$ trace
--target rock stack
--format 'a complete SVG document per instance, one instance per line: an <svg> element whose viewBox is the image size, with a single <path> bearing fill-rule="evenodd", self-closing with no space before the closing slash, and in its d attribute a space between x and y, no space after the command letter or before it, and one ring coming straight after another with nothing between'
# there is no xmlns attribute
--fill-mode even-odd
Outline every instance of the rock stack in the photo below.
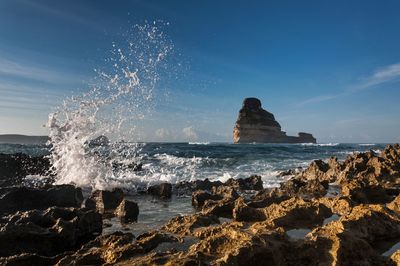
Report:
<svg viewBox="0 0 400 266"><path fill-rule="evenodd" d="M275 119L273 114L263 109L260 100L256 98L246 98L244 101L234 128L233 135L233 139L234 143L250 143L254 142L263 143L316 143L316 139L312 135L312 134L300 132L297 136L287 136L285 132L281 130L281 126Z"/></svg>

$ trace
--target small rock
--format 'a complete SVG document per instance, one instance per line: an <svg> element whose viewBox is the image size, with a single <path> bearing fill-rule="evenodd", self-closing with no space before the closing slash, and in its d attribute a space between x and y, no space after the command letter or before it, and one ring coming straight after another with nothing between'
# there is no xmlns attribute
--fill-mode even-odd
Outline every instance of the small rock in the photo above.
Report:
<svg viewBox="0 0 400 266"><path fill-rule="evenodd" d="M132 222L136 222L138 217L139 212L139 208L137 203L127 200L124 199L117 208L115 212L115 215L120 218L122 222L127 223Z"/></svg>
<svg viewBox="0 0 400 266"><path fill-rule="evenodd" d="M149 187L147 191L151 195L163 198L171 198L172 194L172 185L169 183L163 183L155 185Z"/></svg>
<svg viewBox="0 0 400 266"><path fill-rule="evenodd" d="M96 209L99 213L104 214L113 214L115 210L120 204L122 201L124 196L122 190L118 188L115 189L111 191L100 190L97 190L93 192L89 199L87 199L84 206L90 209Z"/></svg>

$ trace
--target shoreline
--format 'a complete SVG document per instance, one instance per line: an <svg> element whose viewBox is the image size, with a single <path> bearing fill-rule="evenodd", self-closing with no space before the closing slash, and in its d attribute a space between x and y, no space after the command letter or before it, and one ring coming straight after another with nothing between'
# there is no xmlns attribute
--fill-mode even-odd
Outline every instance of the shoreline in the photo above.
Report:
<svg viewBox="0 0 400 266"><path fill-rule="evenodd" d="M272 265L301 265L332 264L395 265L400 262L399 240L400 242L400 145L388 145L380 154L369 152L351 154L343 161L332 158L327 162L318 159L300 171L285 171L290 178L280 184L279 188L263 188L261 178L256 176L245 179L230 179L223 183L219 181L206 181L184 182L173 186L166 183L153 186L145 196L130 197L117 190L113 192L93 192L89 200L83 198L82 189L67 185L56 186L48 185L42 188L26 188L6 187L1 190L1 220L0 245L17 238L21 242L24 238L50 241L31 247L28 240L23 247L4 247L0 259L0 263L5 265L26 264L66 265L71 263L84 264L101 264L136 265L150 264L197 265L263 265L268 261ZM149 232L132 234L142 205L136 197L153 198L161 203L173 193L191 198L195 213L174 217L159 227L150 228ZM43 202L30 202L23 199L31 194L43 195ZM48 243L58 243L62 240L69 241L71 245L50 247ZM117 220L124 221L119 228L122 232L112 232ZM134 207L135 197L140 206L137 213ZM79 221L85 221L85 230ZM110 220L115 219L109 228ZM391 250L392 254L384 253Z"/></svg>

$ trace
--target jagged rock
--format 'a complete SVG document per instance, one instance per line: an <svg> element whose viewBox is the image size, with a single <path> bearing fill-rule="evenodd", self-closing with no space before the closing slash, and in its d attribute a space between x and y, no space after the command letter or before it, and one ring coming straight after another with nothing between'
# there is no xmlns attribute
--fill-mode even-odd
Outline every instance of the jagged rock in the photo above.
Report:
<svg viewBox="0 0 400 266"><path fill-rule="evenodd" d="M192 203L193 207L198 208L196 209L201 209L206 201L209 200L219 200L223 198L223 197L219 195L215 195L208 192L201 190L199 190L192 193Z"/></svg>
<svg viewBox="0 0 400 266"><path fill-rule="evenodd" d="M391 209L396 212L400 214L400 195L398 195L394 200L387 205L388 208Z"/></svg>
<svg viewBox="0 0 400 266"><path fill-rule="evenodd" d="M60 266L69 265L99 265L115 263L119 261L139 254L143 254L144 250L139 246L132 243L134 236L130 233L123 233L118 231L110 235L100 236L84 245L76 252L74 254L70 254L61 259L56 265Z"/></svg>
<svg viewBox="0 0 400 266"><path fill-rule="evenodd" d="M254 142L265 143L316 143L316 139L310 134L300 132L297 137L291 136L287 136L285 132L281 130L281 126L275 119L273 114L265 110L261 106L261 101L256 98L246 98L243 102L242 108L240 109L238 118L235 125L233 133L233 139L234 143L250 143Z"/></svg>
<svg viewBox="0 0 400 266"><path fill-rule="evenodd" d="M172 185L169 183L163 183L159 184L150 186L147 190L147 193L152 195L155 196L163 198L171 198L172 194Z"/></svg>
<svg viewBox="0 0 400 266"><path fill-rule="evenodd" d="M138 217L139 212L139 208L137 203L124 199L117 208L115 212L115 215L120 218L122 222L127 223L132 222L136 222Z"/></svg>
<svg viewBox="0 0 400 266"><path fill-rule="evenodd" d="M117 188L111 191L99 190L95 190L92 194L85 202L85 207L90 209L94 209L98 211L99 213L107 215L113 215L115 211L115 209L119 206L122 201L124 197L123 191L121 189Z"/></svg>
<svg viewBox="0 0 400 266"><path fill-rule="evenodd" d="M390 202L393 198L391 195L387 194L386 189L379 185L371 185L362 181L358 180L353 180L353 181L342 183L341 191L343 196L348 196L352 200L359 203L385 203Z"/></svg>
<svg viewBox="0 0 400 266"><path fill-rule="evenodd" d="M396 264L394 265L400 265L400 250L397 251L391 255L390 260L394 263Z"/></svg>
<svg viewBox="0 0 400 266"><path fill-rule="evenodd" d="M400 235L400 215L389 212L386 208L379 205L361 205L353 208L349 214L341 217L339 220L329 223L325 226L316 228L308 235L310 240L317 244L316 249L321 253L331 258L331 263L337 265L382 265L382 259L379 253L375 251L373 247L380 242L398 238Z"/></svg>
<svg viewBox="0 0 400 266"><path fill-rule="evenodd" d="M178 242L181 240L176 237L172 235L158 232L159 231L155 231L155 232L146 233L141 235L137 237L137 241L136 243L142 247L145 252L148 252L153 249L157 247L160 243L169 242Z"/></svg>
<svg viewBox="0 0 400 266"><path fill-rule="evenodd" d="M227 181L224 185L233 187L239 190L256 190L258 191L263 189L263 183L261 179L261 176L253 175L253 176L243 179L234 179L232 178Z"/></svg>
<svg viewBox="0 0 400 266"><path fill-rule="evenodd" d="M190 235L194 229L208 226L212 224L220 224L219 219L215 215L193 214L195 215L179 216L172 219L161 228L162 230L173 233L184 235Z"/></svg>
<svg viewBox="0 0 400 266"><path fill-rule="evenodd" d="M264 211L264 209L253 208L249 206L244 202L243 198L240 198L235 201L235 205L233 211L233 217L235 221L251 222L262 221L266 220L266 215Z"/></svg>
<svg viewBox="0 0 400 266"><path fill-rule="evenodd" d="M63 207L80 207L83 200L82 190L71 185L59 185L57 186L51 186L47 188L39 188L15 187L7 188L7 192L0 199L0 214L7 213L12 213L16 211L20 211L38 209L45 209L52 206Z"/></svg>
<svg viewBox="0 0 400 266"><path fill-rule="evenodd" d="M62 252L73 249L93 238L102 231L102 220L101 215L90 210L82 210L71 208L65 208L53 207L43 211L35 210L24 212L18 212L10 216L6 224L3 224L0 230L0 257L9 256L25 253L35 253L45 256L53 256Z"/></svg>

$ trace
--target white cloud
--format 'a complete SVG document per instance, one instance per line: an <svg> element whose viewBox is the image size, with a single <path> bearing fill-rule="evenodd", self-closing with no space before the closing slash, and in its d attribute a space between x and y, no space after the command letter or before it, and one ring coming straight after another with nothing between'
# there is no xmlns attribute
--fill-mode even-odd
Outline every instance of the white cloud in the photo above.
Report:
<svg viewBox="0 0 400 266"><path fill-rule="evenodd" d="M171 133L168 129L164 128L160 128L155 131L155 133L156 137L162 140L168 139L171 135Z"/></svg>
<svg viewBox="0 0 400 266"><path fill-rule="evenodd" d="M400 81L400 63L397 63L380 68L376 70L369 76L362 79L362 81L355 85L351 86L343 91L336 94L325 95L321 95L309 98L298 103L296 106L299 107L310 104L323 102L331 100L354 93L371 88L372 87L380 85L391 82L396 82Z"/></svg>
<svg viewBox="0 0 400 266"><path fill-rule="evenodd" d="M182 134L183 132L184 137L190 141L194 141L198 140L198 135L193 126L188 126L190 127L186 127L182 129Z"/></svg>
<svg viewBox="0 0 400 266"><path fill-rule="evenodd" d="M394 64L387 66L386 66L375 71L370 77L366 78L364 82L358 86L355 87L354 91L370 88L370 87L378 85L389 82L398 81L400 80L400 63L396 63L398 64Z"/></svg>
<svg viewBox="0 0 400 266"><path fill-rule="evenodd" d="M23 78L28 79L45 82L54 83L69 83L72 81L76 81L81 79L75 75L68 74L54 71L42 66L34 65L30 63L19 61L2 58L0 58L0 75Z"/></svg>

